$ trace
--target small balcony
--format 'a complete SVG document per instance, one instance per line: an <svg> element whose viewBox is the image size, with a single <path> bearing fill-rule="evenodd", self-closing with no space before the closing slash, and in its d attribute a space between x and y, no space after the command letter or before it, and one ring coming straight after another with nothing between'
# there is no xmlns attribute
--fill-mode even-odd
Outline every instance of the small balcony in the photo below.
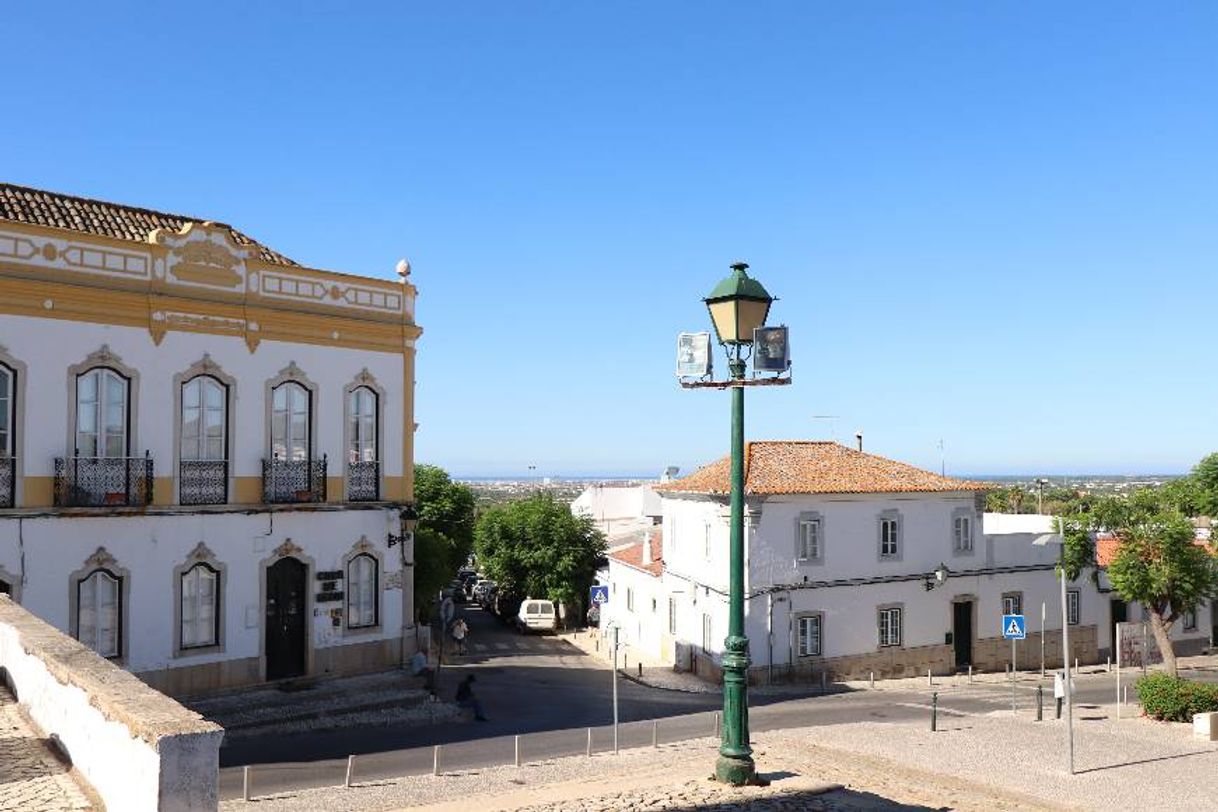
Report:
<svg viewBox="0 0 1218 812"><path fill-rule="evenodd" d="M13 508L15 504L16 474L16 457L0 455L0 509Z"/></svg>
<svg viewBox="0 0 1218 812"><path fill-rule="evenodd" d="M324 455L321 459L309 459L287 460L277 458L263 459L263 501L268 504L283 503L318 503L325 502L327 497L327 459Z"/></svg>
<svg viewBox="0 0 1218 812"><path fill-rule="evenodd" d="M356 502L380 501L380 465L379 461L348 462L347 475L347 501Z"/></svg>
<svg viewBox="0 0 1218 812"><path fill-rule="evenodd" d="M84 457L79 455L55 458L54 489L54 503L56 507L122 507L145 506L152 502L154 470L152 457L147 453L142 457Z"/></svg>
<svg viewBox="0 0 1218 812"><path fill-rule="evenodd" d="M179 471L179 505L211 505L226 504L228 500L228 489L229 469L227 460L181 460Z"/></svg>

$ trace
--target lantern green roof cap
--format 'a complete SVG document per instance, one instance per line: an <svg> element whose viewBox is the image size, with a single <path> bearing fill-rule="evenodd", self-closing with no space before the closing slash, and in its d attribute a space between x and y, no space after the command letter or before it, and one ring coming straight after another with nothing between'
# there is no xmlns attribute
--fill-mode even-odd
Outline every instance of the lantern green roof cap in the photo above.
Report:
<svg viewBox="0 0 1218 812"><path fill-rule="evenodd" d="M748 265L742 262L732 265L732 273L717 284L705 301L710 302L732 299L745 299L763 301L773 301L773 297L769 295L761 283L755 279L749 277L746 272Z"/></svg>

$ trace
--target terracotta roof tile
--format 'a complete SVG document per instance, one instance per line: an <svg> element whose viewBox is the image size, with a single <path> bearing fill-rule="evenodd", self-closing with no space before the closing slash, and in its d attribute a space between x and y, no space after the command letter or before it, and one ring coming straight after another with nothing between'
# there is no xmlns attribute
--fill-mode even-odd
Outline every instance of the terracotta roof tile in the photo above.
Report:
<svg viewBox="0 0 1218 812"><path fill-rule="evenodd" d="M989 489L992 485L947 477L879 456L858 451L831 441L759 441L745 444L745 492L752 495L974 491ZM723 494L730 493L730 457L724 457L683 478L656 486L659 492Z"/></svg>
<svg viewBox="0 0 1218 812"><path fill-rule="evenodd" d="M1095 549L1096 561L1099 567L1106 568L1114 561L1121 544L1121 539L1109 532L1102 532L1095 538ZM1194 540L1194 545L1209 548L1209 538L1198 532Z"/></svg>
<svg viewBox="0 0 1218 812"><path fill-rule="evenodd" d="M167 213L4 183L0 183L0 220L40 225L136 242L147 242L148 235L157 228L164 228L176 232L189 222L208 222L202 218ZM276 265L297 266L296 262L228 226L234 240L239 244L257 248L262 260Z"/></svg>
<svg viewBox="0 0 1218 812"><path fill-rule="evenodd" d="M663 545L662 532L658 527L650 534L651 546L651 561L643 562L643 543L639 541L629 546L621 548L610 553L609 557L619 562L637 569L643 570L656 577L661 576L663 569Z"/></svg>

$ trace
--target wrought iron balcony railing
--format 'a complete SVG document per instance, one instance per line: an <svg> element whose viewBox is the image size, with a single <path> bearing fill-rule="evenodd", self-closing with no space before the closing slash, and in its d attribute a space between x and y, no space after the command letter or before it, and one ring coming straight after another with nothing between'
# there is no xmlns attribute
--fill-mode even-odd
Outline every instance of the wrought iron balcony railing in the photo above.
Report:
<svg viewBox="0 0 1218 812"><path fill-rule="evenodd" d="M228 460L181 460L179 475L179 504L184 505L208 505L225 504L228 500Z"/></svg>
<svg viewBox="0 0 1218 812"><path fill-rule="evenodd" d="M16 457L0 455L0 509L7 508L13 508L15 504L16 474Z"/></svg>
<svg viewBox="0 0 1218 812"><path fill-rule="evenodd" d="M347 477L347 500L352 502L375 501L380 500L380 466L379 461L348 462Z"/></svg>
<svg viewBox="0 0 1218 812"><path fill-rule="evenodd" d="M56 507L88 507L143 506L151 503L154 477L153 460L147 452L144 457L85 457L78 455L55 458L54 501Z"/></svg>
<svg viewBox="0 0 1218 812"><path fill-rule="evenodd" d="M327 469L327 457L319 459L286 460L275 458L263 460L263 497L265 503L317 503L326 501Z"/></svg>

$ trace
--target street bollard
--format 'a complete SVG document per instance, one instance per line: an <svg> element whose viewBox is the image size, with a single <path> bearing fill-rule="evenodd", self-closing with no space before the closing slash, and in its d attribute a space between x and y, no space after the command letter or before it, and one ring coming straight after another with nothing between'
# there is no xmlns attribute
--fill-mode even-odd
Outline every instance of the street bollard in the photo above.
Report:
<svg viewBox="0 0 1218 812"><path fill-rule="evenodd" d="M1106 672L1111 673L1111 656L1106 657L1106 662L1105 666Z"/></svg>
<svg viewBox="0 0 1218 812"><path fill-rule="evenodd" d="M937 706L938 692L933 692L932 697L931 731L934 732L937 730Z"/></svg>
<svg viewBox="0 0 1218 812"><path fill-rule="evenodd" d="M590 726L587 730L586 755L590 759L592 756L593 749L592 734L592 729Z"/></svg>
<svg viewBox="0 0 1218 812"><path fill-rule="evenodd" d="M1037 702L1036 721L1043 721L1043 686L1037 685Z"/></svg>
<svg viewBox="0 0 1218 812"><path fill-rule="evenodd" d="M927 672L928 686L933 686L933 677L931 668L928 667Z"/></svg>
<svg viewBox="0 0 1218 812"><path fill-rule="evenodd" d="M637 664L637 673L639 678L641 679L643 675L642 673L643 671L643 667L641 663L641 662Z"/></svg>
<svg viewBox="0 0 1218 812"><path fill-rule="evenodd" d="M433 752L433 776L440 776L441 760L441 745L435 745Z"/></svg>
<svg viewBox="0 0 1218 812"><path fill-rule="evenodd" d="M968 682L970 685L973 681L973 666L970 664L968 667Z"/></svg>
<svg viewBox="0 0 1218 812"><path fill-rule="evenodd" d="M716 711L713 716L713 736L718 739L720 735L720 712Z"/></svg>
<svg viewBox="0 0 1218 812"><path fill-rule="evenodd" d="M518 768L521 766L520 737L519 735L514 735L514 766Z"/></svg>
<svg viewBox="0 0 1218 812"><path fill-rule="evenodd" d="M628 655L623 652L623 671L628 670Z"/></svg>
<svg viewBox="0 0 1218 812"><path fill-rule="evenodd" d="M354 761L354 755L350 755L348 756L344 787L349 788L351 787Z"/></svg>
<svg viewBox="0 0 1218 812"><path fill-rule="evenodd" d="M1079 659L1075 657L1074 670L1076 674L1077 674L1079 670Z"/></svg>
<svg viewBox="0 0 1218 812"><path fill-rule="evenodd" d="M821 674L820 689L822 695L827 692L827 672L822 670Z"/></svg>
<svg viewBox="0 0 1218 812"><path fill-rule="evenodd" d="M658 720L653 720L652 727L652 744L653 748L658 748Z"/></svg>
<svg viewBox="0 0 1218 812"><path fill-rule="evenodd" d="M874 671L870 671L869 674L869 687L874 690L875 684Z"/></svg>
<svg viewBox="0 0 1218 812"><path fill-rule="evenodd" d="M595 651L599 653L600 649L600 641L598 638L595 642Z"/></svg>
<svg viewBox="0 0 1218 812"><path fill-rule="evenodd" d="M251 800L251 770L250 766L245 766L243 769L243 800L247 802Z"/></svg>

